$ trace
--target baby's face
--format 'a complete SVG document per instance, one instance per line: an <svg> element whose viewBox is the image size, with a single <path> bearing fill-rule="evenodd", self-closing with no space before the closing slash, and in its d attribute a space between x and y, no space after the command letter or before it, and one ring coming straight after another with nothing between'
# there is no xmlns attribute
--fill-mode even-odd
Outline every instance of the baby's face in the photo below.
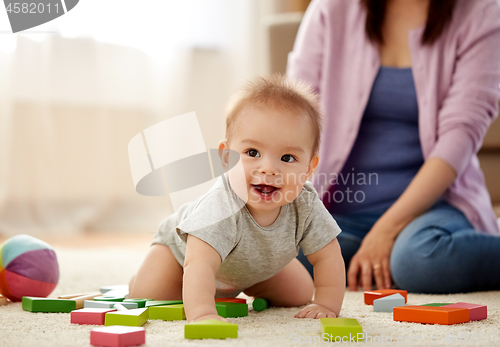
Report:
<svg viewBox="0 0 500 347"><path fill-rule="evenodd" d="M237 116L230 141L229 148L240 154L245 173L248 195L247 207L251 213L256 211L263 212L276 212L276 209L294 200L300 193L305 182L309 178L317 164L318 156L312 157L312 149L314 141L312 127L307 115L290 114L283 111L269 111L262 108L250 107L245 109ZM228 148L223 140L218 148Z"/></svg>

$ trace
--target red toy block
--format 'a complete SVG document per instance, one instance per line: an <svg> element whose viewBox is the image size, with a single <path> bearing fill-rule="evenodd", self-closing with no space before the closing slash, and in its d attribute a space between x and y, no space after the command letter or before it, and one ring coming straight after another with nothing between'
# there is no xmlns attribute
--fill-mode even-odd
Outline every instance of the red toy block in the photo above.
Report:
<svg viewBox="0 0 500 347"><path fill-rule="evenodd" d="M373 305L373 301L384 297L396 294L400 294L404 297L405 301L406 304L407 302L407 292L406 290L386 289L381 289L383 290L365 291L364 294L364 298L365 304L369 305Z"/></svg>
<svg viewBox="0 0 500 347"><path fill-rule="evenodd" d="M469 320L471 321L482 320L487 318L487 307L488 306L475 304L460 302L457 303L448 305L442 307L463 308L465 308L469 310Z"/></svg>
<svg viewBox="0 0 500 347"><path fill-rule="evenodd" d="M215 302L227 302L238 303L247 304L246 299L238 298L217 298L216 297Z"/></svg>
<svg viewBox="0 0 500 347"><path fill-rule="evenodd" d="M104 327L92 329L90 333L90 344L94 346L115 347L120 347L135 346L145 344L145 329L141 327L117 326L107 326L109 327Z"/></svg>
<svg viewBox="0 0 500 347"><path fill-rule="evenodd" d="M393 317L394 321L400 321L420 323L437 324L448 325L469 322L469 310L462 308L456 308L428 306L402 306L400 307L394 307L393 312Z"/></svg>
<svg viewBox="0 0 500 347"><path fill-rule="evenodd" d="M71 312L71 323L76 324L85 324L100 325L104 325L105 321L105 314L109 312L116 311L116 309L89 308L85 308L77 310Z"/></svg>

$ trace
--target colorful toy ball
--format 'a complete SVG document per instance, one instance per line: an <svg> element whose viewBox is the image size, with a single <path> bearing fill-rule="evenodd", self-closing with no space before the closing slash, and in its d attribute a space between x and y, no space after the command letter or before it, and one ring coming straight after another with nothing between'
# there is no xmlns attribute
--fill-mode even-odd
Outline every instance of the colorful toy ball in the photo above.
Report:
<svg viewBox="0 0 500 347"><path fill-rule="evenodd" d="M8 298L12 301L21 301L23 296L45 297L49 295L57 285L59 278L59 268L55 251L50 245L36 238L26 235L17 235L5 241L0 247L0 294Z"/></svg>

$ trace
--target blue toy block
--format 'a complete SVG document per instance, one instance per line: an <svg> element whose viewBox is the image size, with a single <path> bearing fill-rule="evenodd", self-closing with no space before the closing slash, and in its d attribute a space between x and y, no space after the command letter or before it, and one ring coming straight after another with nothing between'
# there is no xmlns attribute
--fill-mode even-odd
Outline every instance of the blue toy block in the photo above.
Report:
<svg viewBox="0 0 500 347"><path fill-rule="evenodd" d="M400 294L395 294L393 295L388 296L378 299L374 300L373 303L374 312L393 312L393 307L405 306L405 298Z"/></svg>

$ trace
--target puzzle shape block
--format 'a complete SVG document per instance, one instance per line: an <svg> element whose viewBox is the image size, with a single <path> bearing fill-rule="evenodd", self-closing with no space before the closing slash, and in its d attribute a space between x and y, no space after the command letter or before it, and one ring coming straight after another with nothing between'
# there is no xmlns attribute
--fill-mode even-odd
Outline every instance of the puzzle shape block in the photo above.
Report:
<svg viewBox="0 0 500 347"><path fill-rule="evenodd" d="M357 342L362 340L363 336L362 327L356 319L348 318L320 318L321 336L326 338L325 334L328 334L328 338L331 342L340 341L340 343L345 336L349 342L353 340Z"/></svg>
<svg viewBox="0 0 500 347"><path fill-rule="evenodd" d="M217 298L216 297L215 302L228 302L239 303L246 304L247 303L246 299L240 298Z"/></svg>
<svg viewBox="0 0 500 347"><path fill-rule="evenodd" d="M456 308L428 306L404 306L402 307L395 307L393 310L393 321L399 321L434 324L448 325L469 322L469 313L468 309L460 308Z"/></svg>
<svg viewBox="0 0 500 347"><path fill-rule="evenodd" d="M160 301L147 301L145 307L157 306L174 305L179 304L183 304L183 301L181 300L162 300Z"/></svg>
<svg viewBox="0 0 500 347"><path fill-rule="evenodd" d="M255 311L262 311L266 309L269 305L267 300L263 298L257 298L253 301L252 306Z"/></svg>
<svg viewBox="0 0 500 347"><path fill-rule="evenodd" d="M469 320L471 321L482 320L487 318L487 306L483 305L467 303L462 302L458 302L458 303L447 305L443 307L462 308L464 308L469 310Z"/></svg>
<svg viewBox="0 0 500 347"><path fill-rule="evenodd" d="M407 301L407 292L406 290L386 289L381 289L383 290L365 291L364 294L364 300L365 304L369 305L373 305L373 301L384 297L400 293L405 299L405 304Z"/></svg>
<svg viewBox="0 0 500 347"><path fill-rule="evenodd" d="M105 313L116 311L116 309L110 309L88 308L84 308L77 310L71 312L71 323L76 324L104 325L105 321Z"/></svg>
<svg viewBox="0 0 500 347"><path fill-rule="evenodd" d="M98 297L94 297L94 301L100 301L117 302L121 302L125 300L125 297L121 296L96 296Z"/></svg>
<svg viewBox="0 0 500 347"><path fill-rule="evenodd" d="M375 299L373 302L374 312L392 312L394 307L403 306L405 305L405 299L400 293L388 296L379 299Z"/></svg>
<svg viewBox="0 0 500 347"><path fill-rule="evenodd" d="M429 304L424 304L419 306L429 306L438 307L450 305L453 303L427 303Z"/></svg>
<svg viewBox="0 0 500 347"><path fill-rule="evenodd" d="M68 294L58 296L58 299L73 299L73 298L85 296L90 295L98 296L103 295L99 292L86 292L86 293Z"/></svg>
<svg viewBox="0 0 500 347"><path fill-rule="evenodd" d="M153 299L142 299L136 298L138 299L126 299L122 301L124 302L128 302L137 303L138 306L136 307L141 308L147 307L145 306L147 301L153 301Z"/></svg>
<svg viewBox="0 0 500 347"><path fill-rule="evenodd" d="M111 326L92 329L90 335L90 344L94 346L115 347L119 347L136 346L145 344L145 329L141 327L115 326Z"/></svg>
<svg viewBox="0 0 500 347"><path fill-rule="evenodd" d="M229 323L220 321L213 319L186 324L184 328L185 332L185 339L215 339L238 338L238 325L233 323Z"/></svg>
<svg viewBox="0 0 500 347"><path fill-rule="evenodd" d="M186 318L183 304L176 305L158 306L153 306L149 307L149 319L160 319L166 321L185 320Z"/></svg>
<svg viewBox="0 0 500 347"><path fill-rule="evenodd" d="M105 286L100 288L100 292L103 293L103 296L121 296L126 297L129 293L129 286L127 285L114 285L112 286Z"/></svg>
<svg viewBox="0 0 500 347"><path fill-rule="evenodd" d="M125 311L119 311L107 313L105 316L105 325L108 326L114 325L133 326L141 326L145 324L148 319L149 315L148 308L139 308L137 309L133 309Z"/></svg>
<svg viewBox="0 0 500 347"><path fill-rule="evenodd" d="M84 304L84 308L114 308L116 302L98 301L89 300L85 300ZM138 308L138 307L137 303L129 302L121 302L119 303L128 309L134 309Z"/></svg>
<svg viewBox="0 0 500 347"><path fill-rule="evenodd" d="M127 311L128 309L120 303L116 303L115 302L114 307L117 311Z"/></svg>
<svg viewBox="0 0 500 347"><path fill-rule="evenodd" d="M27 297L22 297L22 309L28 311L32 312L55 313L60 313L58 312L67 313L76 310L76 301L72 300L49 298Z"/></svg>
<svg viewBox="0 0 500 347"><path fill-rule="evenodd" d="M248 316L248 305L246 304L227 302L217 302L216 305L216 309L219 315L225 318L230 318L243 317Z"/></svg>

